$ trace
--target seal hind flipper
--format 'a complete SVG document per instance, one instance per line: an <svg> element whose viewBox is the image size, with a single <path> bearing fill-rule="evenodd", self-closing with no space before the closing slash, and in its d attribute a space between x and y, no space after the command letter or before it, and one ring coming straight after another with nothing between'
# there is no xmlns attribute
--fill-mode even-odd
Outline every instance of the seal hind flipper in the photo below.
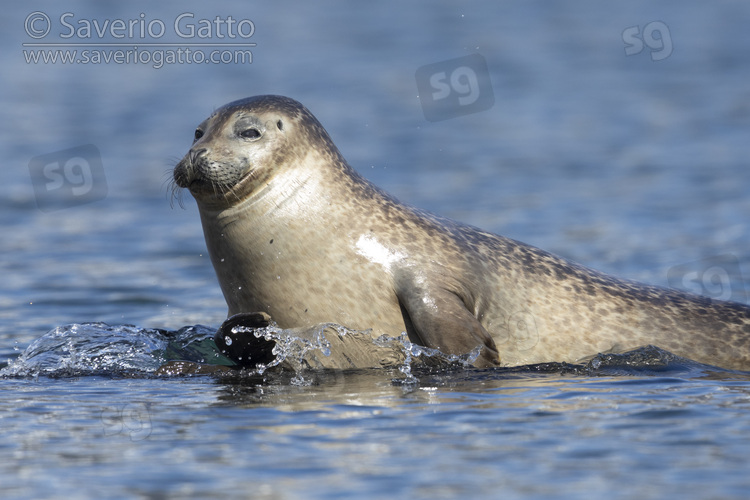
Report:
<svg viewBox="0 0 750 500"><path fill-rule="evenodd" d="M262 328L269 326L271 319L269 315L263 312L254 313L238 313L224 321L215 334L214 340L221 353L242 366L254 366L259 363L270 363L274 358L272 350L276 343L261 337L257 337L251 332L246 331L236 332L232 330L236 327L240 327L253 329Z"/></svg>
<svg viewBox="0 0 750 500"><path fill-rule="evenodd" d="M424 346L437 349L447 354L463 355L478 346L483 346L480 355L473 364L477 367L487 367L500 365L500 357L495 343L492 337L467 307L458 294L428 281L403 272L398 274L396 294L398 298L409 338L414 342Z"/></svg>

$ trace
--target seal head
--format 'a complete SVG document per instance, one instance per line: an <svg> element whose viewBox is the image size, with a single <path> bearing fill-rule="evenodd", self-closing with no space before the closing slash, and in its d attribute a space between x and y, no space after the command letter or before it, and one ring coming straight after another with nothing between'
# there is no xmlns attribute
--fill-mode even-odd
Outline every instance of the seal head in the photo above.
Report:
<svg viewBox="0 0 750 500"><path fill-rule="evenodd" d="M200 204L218 207L232 205L256 192L268 183L280 166L289 162L291 158L302 158L312 143L335 151L335 155L339 154L322 127L309 111L294 100L279 96L257 96L236 101L220 108L196 128L192 147L174 169L174 183L181 188L187 188Z"/></svg>

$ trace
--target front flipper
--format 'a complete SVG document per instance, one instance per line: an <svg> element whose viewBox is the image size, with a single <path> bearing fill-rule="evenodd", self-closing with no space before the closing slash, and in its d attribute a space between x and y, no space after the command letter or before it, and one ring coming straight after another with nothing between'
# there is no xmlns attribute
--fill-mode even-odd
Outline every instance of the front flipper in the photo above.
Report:
<svg viewBox="0 0 750 500"><path fill-rule="evenodd" d="M400 272L396 277L397 295L402 311L409 338L414 342L432 348L438 349L444 353L457 355L466 354L478 346L483 346L480 355L473 364L477 367L497 366L500 362L498 350L491 336L466 306L464 302L456 293L428 280L423 276L416 276L408 272Z"/></svg>

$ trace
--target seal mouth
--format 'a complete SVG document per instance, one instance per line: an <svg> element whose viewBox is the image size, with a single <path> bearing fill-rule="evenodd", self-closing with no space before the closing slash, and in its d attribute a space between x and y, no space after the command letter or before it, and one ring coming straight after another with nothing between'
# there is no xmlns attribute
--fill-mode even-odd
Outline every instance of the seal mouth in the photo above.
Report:
<svg viewBox="0 0 750 500"><path fill-rule="evenodd" d="M198 149L191 149L178 163L175 167L173 174L174 183L181 188L187 188L192 192L196 183L198 186L208 184L210 179L206 179L202 172L206 167L200 164L207 150L205 147Z"/></svg>
<svg viewBox="0 0 750 500"><path fill-rule="evenodd" d="M205 186L209 184L209 181L201 176L199 171L185 159L182 159L175 167L173 173L172 180L175 190L182 188L188 189L192 193L205 189Z"/></svg>
<svg viewBox="0 0 750 500"><path fill-rule="evenodd" d="M227 174L231 169L226 166L217 164L213 162L209 162L203 153L207 150L203 149L194 152L190 152L175 166L172 177L172 196L177 198L180 189L187 189L196 200L220 202L228 202L241 200L243 191L246 185L250 183L255 176L255 170L249 168L239 177L236 170L233 174ZM211 176L218 176L221 178L215 179Z"/></svg>
<svg viewBox="0 0 750 500"><path fill-rule="evenodd" d="M187 189L197 201L207 197L218 197L220 192L227 191L204 176L191 157L194 155L188 154L176 165L172 173L171 192L171 199L173 204L175 198L182 207L182 189Z"/></svg>
<svg viewBox="0 0 750 500"><path fill-rule="evenodd" d="M200 184L208 181L201 174L201 167L198 162L207 150L204 148L196 150L190 150L178 163L175 167L173 174L173 179L177 186L181 188L186 188L191 189L192 184L196 182Z"/></svg>

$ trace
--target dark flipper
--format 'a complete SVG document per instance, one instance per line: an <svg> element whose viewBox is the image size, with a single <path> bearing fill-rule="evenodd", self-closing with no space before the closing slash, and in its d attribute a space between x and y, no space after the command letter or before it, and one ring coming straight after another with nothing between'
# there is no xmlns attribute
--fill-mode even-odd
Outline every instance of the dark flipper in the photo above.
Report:
<svg viewBox="0 0 750 500"><path fill-rule="evenodd" d="M265 313L240 313L232 316L223 322L215 334L214 339L217 347L221 353L242 366L254 367L258 363L268 364L275 359L272 350L276 343L254 335L252 331L233 332L233 328L240 326L245 328L254 329L267 327L270 323L270 316Z"/></svg>

